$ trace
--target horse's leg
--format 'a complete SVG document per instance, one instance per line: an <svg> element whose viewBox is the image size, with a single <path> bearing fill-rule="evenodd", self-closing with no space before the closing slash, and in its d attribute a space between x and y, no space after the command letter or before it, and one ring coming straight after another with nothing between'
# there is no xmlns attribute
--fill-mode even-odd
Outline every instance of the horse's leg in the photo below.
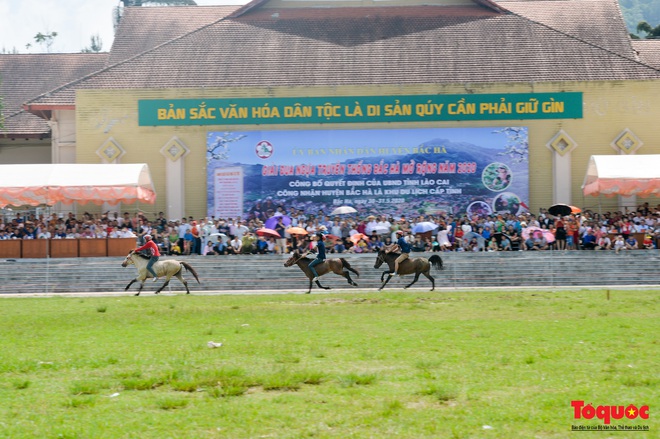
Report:
<svg viewBox="0 0 660 439"><path fill-rule="evenodd" d="M129 282L129 284L125 287L125 291L127 291L133 283L137 281L137 280L135 277L133 280Z"/></svg>
<svg viewBox="0 0 660 439"><path fill-rule="evenodd" d="M432 287L430 291L433 291L435 287L434 277L430 275L430 272L425 272L421 274L423 274L431 281L432 285Z"/></svg>
<svg viewBox="0 0 660 439"><path fill-rule="evenodd" d="M412 282L403 288L406 289L408 288L418 281L420 274L418 271L416 274L415 272L415 276Z"/></svg>
<svg viewBox="0 0 660 439"><path fill-rule="evenodd" d="M325 287L320 284L319 280L317 280L316 283L318 287L326 290L332 289L329 287Z"/></svg>
<svg viewBox="0 0 660 439"><path fill-rule="evenodd" d="M184 270L180 270L175 276L178 278L181 283L185 286L186 290L186 294L190 294L190 289L189 291L188 282L183 278L182 271Z"/></svg>
<svg viewBox="0 0 660 439"><path fill-rule="evenodd" d="M140 283L138 291L135 295L135 296L139 296L143 288L145 280L144 279L140 281Z"/></svg>
<svg viewBox="0 0 660 439"><path fill-rule="evenodd" d="M380 281L383 282L386 275L389 275L389 271L383 271L382 275L381 273L381 277Z"/></svg>
<svg viewBox="0 0 660 439"><path fill-rule="evenodd" d="M309 288L307 292L304 294L310 294L311 292L311 288L312 290L313 283L310 277L309 280ZM318 285L318 280L317 283Z"/></svg>
<svg viewBox="0 0 660 439"><path fill-rule="evenodd" d="M349 284L353 286L358 286L358 284L352 280L352 279L349 272L348 271L344 271L342 275L342 276L346 278Z"/></svg>
<svg viewBox="0 0 660 439"><path fill-rule="evenodd" d="M386 279L384 281L381 286L378 290L379 291L381 291L392 278L393 277L388 275ZM386 275L384 274L387 273L389 274L389 272L386 272L382 275ZM382 282L382 278L381 276L381 280Z"/></svg>
<svg viewBox="0 0 660 439"><path fill-rule="evenodd" d="M159 289L155 291L155 294L159 294L165 287L167 287L170 281L169 279L166 279L164 283Z"/></svg>

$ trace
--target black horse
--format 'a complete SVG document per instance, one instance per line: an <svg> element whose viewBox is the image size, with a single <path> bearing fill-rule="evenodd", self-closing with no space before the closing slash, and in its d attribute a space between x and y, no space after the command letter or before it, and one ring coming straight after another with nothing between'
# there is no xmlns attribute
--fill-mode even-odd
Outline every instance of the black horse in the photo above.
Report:
<svg viewBox="0 0 660 439"><path fill-rule="evenodd" d="M353 286L359 286L351 278L349 271L359 276L359 272L355 269L343 258L336 259L327 259L322 263L314 267L319 276L332 272L346 278L349 284ZM296 249L284 264L285 267L289 267L295 264L303 271L309 280L309 289L307 293L308 295L311 291L312 285L312 280L314 276L308 266L313 260L302 255ZM322 286L317 279L316 284L323 289L329 289L331 288Z"/></svg>
<svg viewBox="0 0 660 439"><path fill-rule="evenodd" d="M432 267L439 270L444 269L442 260L439 255L434 255L427 259L422 257L405 259L399 266L397 274L402 275L415 274L414 280L404 288L408 288L418 281L420 274L422 274L430 280L432 284L431 292L435 287L435 281L430 272ZM381 278L382 284L378 291L382 290L392 277L388 274L394 271L395 261L400 255L400 253L388 253L381 249L378 253L374 268L379 268L383 263L387 263L389 270L382 273Z"/></svg>

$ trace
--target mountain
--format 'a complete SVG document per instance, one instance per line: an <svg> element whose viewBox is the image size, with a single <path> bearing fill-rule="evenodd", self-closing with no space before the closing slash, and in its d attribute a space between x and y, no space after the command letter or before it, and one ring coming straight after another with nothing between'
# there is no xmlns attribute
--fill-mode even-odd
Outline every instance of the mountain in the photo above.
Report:
<svg viewBox="0 0 660 439"><path fill-rule="evenodd" d="M619 0L620 5L628 31L633 34L637 34L637 26L639 22L644 21L648 23L652 28L660 25L660 0ZM644 34L640 35L640 37L644 39Z"/></svg>

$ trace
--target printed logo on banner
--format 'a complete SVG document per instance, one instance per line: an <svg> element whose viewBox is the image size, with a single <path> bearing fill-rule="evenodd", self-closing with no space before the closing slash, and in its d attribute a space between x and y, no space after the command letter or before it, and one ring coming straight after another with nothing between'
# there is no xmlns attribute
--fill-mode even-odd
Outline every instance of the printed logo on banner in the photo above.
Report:
<svg viewBox="0 0 660 439"><path fill-rule="evenodd" d="M259 158L263 159L267 159L272 156L274 150L273 146L270 142L266 140L261 140L263 141L258 142L256 146L256 153Z"/></svg>

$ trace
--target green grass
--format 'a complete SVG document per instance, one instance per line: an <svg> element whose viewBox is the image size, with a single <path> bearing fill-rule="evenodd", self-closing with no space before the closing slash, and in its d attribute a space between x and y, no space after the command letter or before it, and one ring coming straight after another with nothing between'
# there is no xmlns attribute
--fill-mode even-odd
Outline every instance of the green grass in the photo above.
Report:
<svg viewBox="0 0 660 439"><path fill-rule="evenodd" d="M613 437L601 432L570 433L571 424L599 425L599 420L574 420L570 401L579 399L595 405L649 404L651 418L617 421L629 425L649 425L650 433L611 432L617 438L655 437L660 431L660 376L659 371L660 320L658 291L610 290L610 301L601 290L511 291L486 292L402 292L307 295L94 297L90 298L10 298L0 300L0 438L342 438L518 438ZM207 341L223 342L221 348L209 349Z"/></svg>

